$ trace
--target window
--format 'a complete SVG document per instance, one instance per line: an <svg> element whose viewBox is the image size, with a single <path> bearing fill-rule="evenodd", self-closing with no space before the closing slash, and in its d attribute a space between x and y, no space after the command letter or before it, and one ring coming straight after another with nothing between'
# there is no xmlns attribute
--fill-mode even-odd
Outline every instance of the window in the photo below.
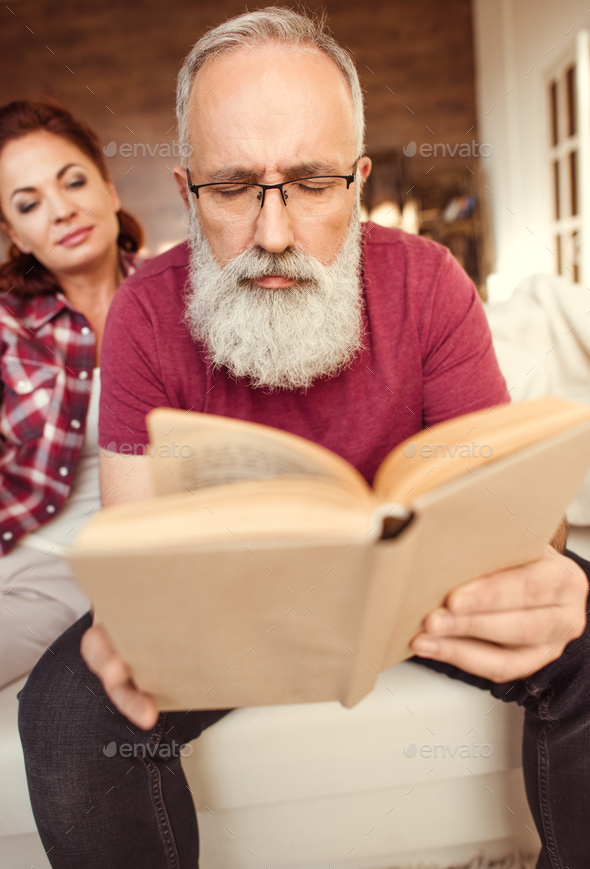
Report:
<svg viewBox="0 0 590 869"><path fill-rule="evenodd" d="M577 114L576 64L570 60L556 69L548 84L549 154L551 173L554 247L555 271L572 281L580 281L580 245L582 240L580 207L579 144Z"/></svg>

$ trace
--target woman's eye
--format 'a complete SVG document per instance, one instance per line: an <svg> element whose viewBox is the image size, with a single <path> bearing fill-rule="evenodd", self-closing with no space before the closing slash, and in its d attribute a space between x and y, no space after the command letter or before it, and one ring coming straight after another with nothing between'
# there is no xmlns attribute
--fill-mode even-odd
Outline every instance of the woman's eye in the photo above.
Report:
<svg viewBox="0 0 590 869"><path fill-rule="evenodd" d="M24 214L28 213L36 206L37 202L26 202L19 204L18 209L19 213Z"/></svg>
<svg viewBox="0 0 590 869"><path fill-rule="evenodd" d="M84 186L86 183L86 179L84 178L80 178L74 180L68 184L68 187L72 188L76 188Z"/></svg>

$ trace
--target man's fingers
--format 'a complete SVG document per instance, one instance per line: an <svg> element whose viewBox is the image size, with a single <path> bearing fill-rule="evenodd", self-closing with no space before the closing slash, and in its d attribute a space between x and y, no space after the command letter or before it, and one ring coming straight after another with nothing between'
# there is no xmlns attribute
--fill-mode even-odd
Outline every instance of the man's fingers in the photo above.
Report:
<svg viewBox="0 0 590 869"><path fill-rule="evenodd" d="M516 648L504 647L477 640L457 638L434 638L429 635L420 634L412 641L411 646L416 655L446 662L465 671L497 683L506 682L527 677L560 656L552 652L546 655L544 649L534 646ZM436 650L423 647L423 641L436 644Z"/></svg>
<svg viewBox="0 0 590 869"><path fill-rule="evenodd" d="M432 612L424 621L424 631L430 636L452 636L478 639L511 646L531 646L545 643L558 645L561 649L571 640L580 636L584 627L582 616L574 607L549 606L524 611L515 610L493 613L477 613L466 615L455 614L443 607Z"/></svg>
<svg viewBox="0 0 590 869"><path fill-rule="evenodd" d="M456 588L448 595L444 604L429 614L424 620L423 631L412 640L411 647L417 655L445 662L495 682L503 682L525 678L560 657L566 645L583 634L586 621L588 582L585 572L572 560L556 552L529 564L481 577Z"/></svg>
<svg viewBox="0 0 590 869"><path fill-rule="evenodd" d="M469 581L454 589L448 596L445 603L450 610L457 613L488 612L546 607L556 604L563 605L570 603L578 605L588 590L588 582L584 572L573 560L557 554L550 555L535 562Z"/></svg>
<svg viewBox="0 0 590 869"><path fill-rule="evenodd" d="M102 625L94 625L86 631L81 642L81 653L90 670L99 677L108 693L112 689L124 684L130 677L130 672L124 660L115 649L106 631Z"/></svg>
<svg viewBox="0 0 590 869"><path fill-rule="evenodd" d="M133 723L143 730L151 730L157 722L159 714L158 708L152 697L139 691L129 679L126 683L108 692L115 706Z"/></svg>
<svg viewBox="0 0 590 869"><path fill-rule="evenodd" d="M119 711L140 728L146 730L153 728L158 718L158 708L153 698L137 689L131 678L129 667L114 647L104 627L100 624L96 624L84 634L81 644L82 655L90 670L99 677L107 694Z"/></svg>

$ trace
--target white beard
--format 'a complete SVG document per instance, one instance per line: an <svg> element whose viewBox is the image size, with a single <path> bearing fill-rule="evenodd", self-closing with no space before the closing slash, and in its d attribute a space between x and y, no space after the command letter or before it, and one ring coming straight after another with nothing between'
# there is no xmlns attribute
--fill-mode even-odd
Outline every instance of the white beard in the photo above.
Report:
<svg viewBox="0 0 590 869"><path fill-rule="evenodd" d="M189 287L186 298L185 322L193 339L205 343L213 368L226 367L232 376L248 378L251 386L272 389L307 389L317 378L334 376L350 364L363 346L361 274L361 233L358 197L345 240L332 265L326 266L302 250L292 249L278 255L255 249L244 251L222 268L218 266L199 224L195 209L191 206L189 233L190 258ZM289 288L267 289L254 284L254 279L279 273L298 282Z"/></svg>

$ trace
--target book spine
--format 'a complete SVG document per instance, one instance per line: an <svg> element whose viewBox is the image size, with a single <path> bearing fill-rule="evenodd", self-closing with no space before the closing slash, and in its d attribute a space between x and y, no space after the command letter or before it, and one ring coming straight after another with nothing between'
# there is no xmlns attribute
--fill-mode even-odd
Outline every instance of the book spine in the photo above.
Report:
<svg viewBox="0 0 590 869"><path fill-rule="evenodd" d="M387 654L393 636L404 629L399 625L397 615L410 571L414 548L414 535L402 535L398 538L377 541L371 548L369 563L370 579L367 590L366 600L349 680L342 703L346 708L355 705L374 688L377 677L386 665Z"/></svg>

